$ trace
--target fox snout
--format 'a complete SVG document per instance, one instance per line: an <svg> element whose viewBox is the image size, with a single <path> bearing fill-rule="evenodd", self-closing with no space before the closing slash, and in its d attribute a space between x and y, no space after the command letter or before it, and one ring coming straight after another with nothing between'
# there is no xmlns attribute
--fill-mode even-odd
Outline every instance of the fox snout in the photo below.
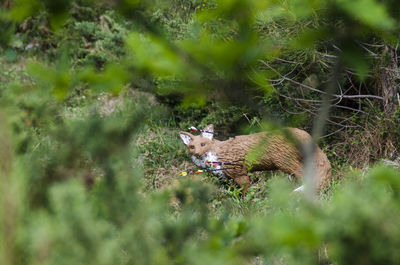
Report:
<svg viewBox="0 0 400 265"><path fill-rule="evenodd" d="M197 157L201 156L201 155L197 150L196 152L196 148L193 146L188 146L188 148L190 155L193 155Z"/></svg>

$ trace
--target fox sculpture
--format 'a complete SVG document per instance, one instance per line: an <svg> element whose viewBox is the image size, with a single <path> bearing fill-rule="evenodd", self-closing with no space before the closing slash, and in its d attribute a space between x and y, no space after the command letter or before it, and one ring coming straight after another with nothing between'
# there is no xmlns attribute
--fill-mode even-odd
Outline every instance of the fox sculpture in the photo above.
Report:
<svg viewBox="0 0 400 265"><path fill-rule="evenodd" d="M221 177L230 177L239 185L244 189L242 191L243 197L250 185L250 179L247 173L255 171L278 170L294 175L297 180L301 180L302 177L304 156L301 147L310 142L312 137L305 131L295 128L287 128L286 130L290 137L286 137L281 133L264 132L247 135L236 136L225 141L221 141L214 139L214 126L211 124L201 130L201 135L194 135L190 133L184 132L179 133L180 138L187 147L193 161L196 165L209 170L214 174ZM327 157L319 147L315 146L314 170L315 174L315 188L319 190L328 184L331 178L331 165ZM254 159L254 154L256 154L257 159ZM302 186L296 190L302 190Z"/></svg>

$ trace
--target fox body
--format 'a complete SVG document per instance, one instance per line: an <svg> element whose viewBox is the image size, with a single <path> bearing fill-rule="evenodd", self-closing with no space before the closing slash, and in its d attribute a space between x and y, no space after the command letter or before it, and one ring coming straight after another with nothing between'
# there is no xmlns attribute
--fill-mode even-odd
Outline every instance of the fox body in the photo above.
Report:
<svg viewBox="0 0 400 265"><path fill-rule="evenodd" d="M311 137L306 131L295 128L289 128L287 129L291 137L295 141L291 141L286 137L281 134L274 134L265 132L247 135L236 136L225 141L220 141L213 138L214 129L212 124L204 128L201 135L196 136L186 132L179 133L181 139L187 147L193 162L198 166L208 169L216 175L223 177L230 177L238 184L243 187L244 194L250 185L249 172L271 170L280 170L286 173L294 175L299 181L302 177L304 156L297 145L305 145L311 141ZM331 166L329 161L326 156L320 148L316 145L314 162L316 183L317 188L323 187L330 181L331 175ZM257 159L250 159L255 152Z"/></svg>

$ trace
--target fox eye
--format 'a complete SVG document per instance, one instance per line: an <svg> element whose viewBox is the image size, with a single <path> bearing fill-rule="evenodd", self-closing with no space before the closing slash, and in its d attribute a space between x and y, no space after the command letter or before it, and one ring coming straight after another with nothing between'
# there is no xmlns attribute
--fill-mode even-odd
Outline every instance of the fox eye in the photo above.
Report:
<svg viewBox="0 0 400 265"><path fill-rule="evenodd" d="M195 149L195 146L192 145L188 147L191 149Z"/></svg>
<svg viewBox="0 0 400 265"><path fill-rule="evenodd" d="M204 148L205 144L206 143L201 143L201 147L202 145Z"/></svg>

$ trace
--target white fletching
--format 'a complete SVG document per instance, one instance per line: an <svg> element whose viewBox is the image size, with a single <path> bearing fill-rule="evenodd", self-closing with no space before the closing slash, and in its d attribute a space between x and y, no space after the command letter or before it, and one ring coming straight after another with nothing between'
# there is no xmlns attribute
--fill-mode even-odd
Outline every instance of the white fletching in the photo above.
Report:
<svg viewBox="0 0 400 265"><path fill-rule="evenodd" d="M294 190L293 191L293 192L297 192L304 191L304 185L303 185L299 187Z"/></svg>

